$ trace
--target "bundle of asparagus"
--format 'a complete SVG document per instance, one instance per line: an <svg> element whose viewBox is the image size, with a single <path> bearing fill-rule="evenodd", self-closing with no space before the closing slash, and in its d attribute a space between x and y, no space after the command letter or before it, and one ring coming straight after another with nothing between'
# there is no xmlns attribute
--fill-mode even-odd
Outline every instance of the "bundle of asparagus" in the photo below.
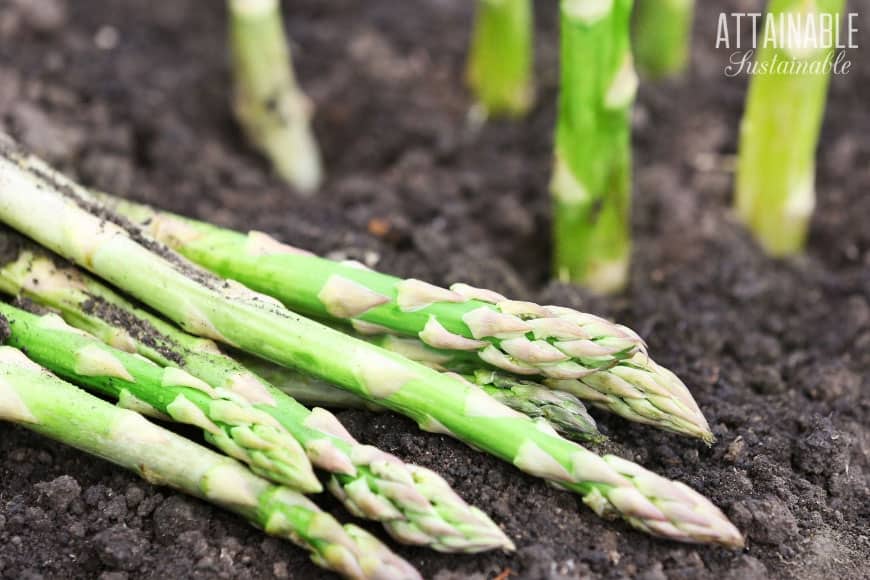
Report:
<svg viewBox="0 0 870 580"><path fill-rule="evenodd" d="M147 229L148 233L203 267L280 300L294 311L350 324L361 333L391 333L418 337L412 341L386 336L376 344L424 363L449 368L488 365L527 377L544 375L547 386L570 393L631 420L651 424L675 432L713 441L707 423L687 387L674 375L650 359L640 338L631 330L589 314L565 308L510 300L492 291L455 283L448 291L416 280L403 280L351 264L336 263L283 244L258 231L242 234L101 194L100 200Z"/></svg>
<svg viewBox="0 0 870 580"><path fill-rule="evenodd" d="M490 398L484 392L396 354L352 338L297 315L270 298L201 270L94 200L88 192L7 142L0 149L0 220L109 281L197 335L209 337L273 361L311 373L378 404L412 417L425 429L446 433L513 463L517 467L582 495L585 502L599 514L618 514L635 527L657 535L685 541L714 542L729 546L743 545L740 534L710 502L686 486L661 478L630 462L614 456L600 457L570 442ZM502 343L512 341L503 334L533 332L525 327L509 329L499 325L524 319L488 307L472 325ZM357 309L369 295L340 281L324 290L324 301L341 312ZM439 300L429 286L412 283L400 303L421 308ZM601 357L616 362L636 352L637 339L624 332L620 338L631 344ZM509 344L527 355L531 352L520 340ZM555 336L556 326L550 322L543 336ZM571 371L582 365L574 361L565 361ZM599 339L602 324L592 324ZM600 340L608 345L613 335Z"/></svg>
<svg viewBox="0 0 870 580"><path fill-rule="evenodd" d="M142 357L133 356L122 350L98 344L97 339L76 332L51 314L41 320L0 302L0 310L11 322L11 344L25 349L35 360L63 377L118 400L121 405L201 427L209 441L274 481L286 481L287 474L307 473L305 455L290 458L278 444L289 438L297 448L300 444L314 466L332 475L328 488L354 515L382 522L389 533L399 541L445 551L475 552L499 548L512 549L512 543L485 514L462 501L439 475L418 466L405 464L394 456L355 441L334 416L322 409L310 411L221 353L210 340L193 337L128 302L104 285L8 231L0 233L2 245L16 248L17 256L0 267L0 290L57 310L72 324ZM305 492L319 491L317 479L291 485ZM268 459L283 454L284 462L277 463Z"/></svg>
<svg viewBox="0 0 870 580"><path fill-rule="evenodd" d="M354 525L342 525L303 496L290 488L273 484L255 475L233 459L220 455L147 421L138 413L113 406L82 391L47 372L15 348L3 345L0 349L0 420L13 422L54 439L106 459L137 473L150 482L170 486L234 512L271 535L289 540L311 552L311 558L318 565L352 579L406 579L421 578L416 570L373 536ZM93 370L94 359L86 356L80 359Z"/></svg>

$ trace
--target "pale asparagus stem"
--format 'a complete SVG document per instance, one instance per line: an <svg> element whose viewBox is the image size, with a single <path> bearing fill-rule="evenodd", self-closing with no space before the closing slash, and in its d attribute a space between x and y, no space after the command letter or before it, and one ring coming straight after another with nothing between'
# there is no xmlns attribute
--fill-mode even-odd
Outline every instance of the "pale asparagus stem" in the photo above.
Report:
<svg viewBox="0 0 870 580"><path fill-rule="evenodd" d="M473 385L468 385L400 356L298 316L267 298L202 272L92 200L84 189L29 157L11 143L0 148L0 219L23 233L89 269L190 330L286 365L295 366L412 418L425 428L451 435L507 461L521 469L580 494L595 513L618 515L639 529L668 538L692 542L713 542L732 547L743 545L742 536L714 505L682 484L663 479L630 462L611 456L599 457L499 403ZM423 477L422 486L431 483Z"/></svg>
<svg viewBox="0 0 870 580"><path fill-rule="evenodd" d="M571 394L550 389L540 384L518 379L495 371L479 369L465 374L458 374L459 378L475 384L496 400L512 409L545 423L561 435L573 440L598 442L604 439L591 416L578 398ZM352 393L303 375L295 371L247 354L235 355L249 368L283 391L304 404L383 411L384 408Z"/></svg>
<svg viewBox="0 0 870 580"><path fill-rule="evenodd" d="M251 143L267 157L280 176L303 193L313 192L320 184L322 177L320 154L310 127L311 104L299 88L294 77L288 44L283 25L279 0L228 0L229 20L229 35L232 54L234 89L234 108L236 117Z"/></svg>
<svg viewBox="0 0 870 580"><path fill-rule="evenodd" d="M764 73L751 75L744 115L741 123L736 180L735 204L737 212L767 253L774 256L785 256L800 253L805 245L808 228L815 205L815 160L831 71L823 67L833 58L834 47L825 48L823 18L832 18L834 23L844 9L844 0L771 0L768 7L776 31L765 30L765 36L774 31L776 39L783 39L778 47L767 41L758 50L754 66L772 68ZM801 31L814 30L817 35L802 36L803 32L790 32L789 21L798 20L803 23ZM791 66L808 67L799 71L780 72L781 68Z"/></svg>
<svg viewBox="0 0 870 580"><path fill-rule="evenodd" d="M166 366L179 366L213 389L250 399L257 412L271 416L300 442L314 465L333 475L329 488L355 515L383 522L389 533L402 542L428 546L440 551L475 552L499 548L512 548L511 542L485 514L463 502L439 476L421 467L403 463L396 457L355 441L332 415L322 409L310 411L222 353L210 340L190 336L174 326L131 304L97 281L11 232L3 231L0 245L19 248L19 258L0 267L0 290L21 295L60 311L70 323ZM138 392L149 406L161 406L159 393L147 390Z"/></svg>
<svg viewBox="0 0 870 580"><path fill-rule="evenodd" d="M0 350L0 420L9 421L112 462L134 472L155 485L166 485L205 500L239 515L271 535L288 540L308 550L317 565L353 579L397 579L421 578L415 569L374 537L351 525L344 526L303 496L289 488L272 484L252 473L235 460L214 452L149 422L136 412L116 407L92 396L50 374L13 347L3 346Z"/></svg>
<svg viewBox="0 0 870 580"><path fill-rule="evenodd" d="M278 299L294 311L320 318L350 322L360 332L390 332L418 337L430 346L468 353L489 365L518 374L563 379L578 378L607 367L644 350L643 341L630 329L595 316L567 308L510 300L494 292L455 283L449 291L415 279L404 280L346 263L337 263L285 245L259 232L243 234L162 212L100 194L100 199L129 218L145 226L150 234L205 268Z"/></svg>
<svg viewBox="0 0 870 580"><path fill-rule="evenodd" d="M487 116L523 116L532 105L534 94L532 67L533 63L533 17L531 0L478 0L476 15L469 54L466 74L468 83L479 105Z"/></svg>
<svg viewBox="0 0 870 580"><path fill-rule="evenodd" d="M544 379L541 384L557 392L573 395L595 406L619 415L628 420L648 424L668 431L701 439L710 445L714 440L708 424L687 387L675 374L658 365L646 353L638 353L632 358L579 379ZM416 339L389 335L369 335L366 340L383 348L395 352L439 370L451 370L466 374L487 376L486 371L476 368L475 361L460 353L431 349Z"/></svg>
<svg viewBox="0 0 870 580"><path fill-rule="evenodd" d="M306 493L318 493L322 488L304 451L295 438L272 417L256 409L244 398L223 388L216 389L177 368L159 366L146 359L108 346L96 338L68 325L55 314L37 316L0 301L0 316L8 321L11 334L7 342L12 346L25 350L30 358L63 378L119 400L122 406L203 428L205 439L229 455L249 465L252 471L263 477Z"/></svg>
<svg viewBox="0 0 870 580"><path fill-rule="evenodd" d="M692 23L695 0L638 0L633 25L633 48L638 68L645 74L654 78L660 78L678 74L684 70L689 60L691 41Z"/></svg>
<svg viewBox="0 0 870 580"><path fill-rule="evenodd" d="M554 269L559 279L580 284L598 292L613 292L621 290L627 282L631 247L630 222L631 185L630 118L637 85L629 42L629 29L632 0L560 0L561 78L555 149L555 164L551 182L553 209Z"/></svg>

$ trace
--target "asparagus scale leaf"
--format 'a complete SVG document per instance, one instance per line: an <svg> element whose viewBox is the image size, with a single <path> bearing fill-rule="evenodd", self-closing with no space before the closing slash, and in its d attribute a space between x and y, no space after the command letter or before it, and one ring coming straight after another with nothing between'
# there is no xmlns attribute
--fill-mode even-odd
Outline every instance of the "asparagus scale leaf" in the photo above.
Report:
<svg viewBox="0 0 870 580"><path fill-rule="evenodd" d="M19 231L94 272L162 313L188 330L321 377L413 419L424 429L446 433L514 464L518 468L580 494L595 513L618 515L639 529L671 539L739 546L744 542L739 532L708 499L682 484L662 478L633 463L614 456L601 457L538 426L535 422L499 403L473 385L467 385L376 346L349 337L293 313L265 297L200 270L96 202L80 187L8 144L0 149L0 219Z"/></svg>
<svg viewBox="0 0 870 580"><path fill-rule="evenodd" d="M485 513L465 503L437 473L405 462L376 448L358 443L333 415L322 409L308 410L225 355L210 340L193 337L132 304L89 276L21 239L18 235L7 231L0 234L0 242L8 248L18 246L17 258L0 267L0 290L22 296L61 312L68 322L162 365L181 367L190 374L186 385L199 386L203 394L212 391L240 403L242 398L250 401L252 412L226 412L227 403L219 402L225 415L241 418L254 414L263 421L274 421L299 441L313 465L331 474L328 489L355 515L381 522L390 534L400 542L426 546L445 552L478 552L497 548L512 549L513 544ZM168 412L167 405L175 402L170 393L147 387L155 371L142 363L124 367L134 380L117 385L118 377L109 377L107 386L99 376L68 376L136 408ZM59 327L51 316L46 323L28 325L19 321L28 317L25 313L13 318L13 339L30 350L55 371L65 375L55 352L71 346L66 335L48 333L46 326ZM191 396L207 410L211 402L200 393L185 390L185 396ZM130 356L111 349L112 358L129 362ZM175 368L165 372L177 378L185 373ZM194 412L189 414L207 428L209 424ZM247 441L259 442L248 436Z"/></svg>
<svg viewBox="0 0 870 580"><path fill-rule="evenodd" d="M212 451L149 422L136 412L116 407L92 396L50 374L30 360L21 351L3 345L0 349L0 420L9 421L112 462L137 473L151 483L170 486L236 513L271 535L288 540L308 550L317 565L352 579L391 579L402 580L421 577L416 570L373 536L353 525L343 526L309 500L292 489L272 484L252 473L235 460Z"/></svg>

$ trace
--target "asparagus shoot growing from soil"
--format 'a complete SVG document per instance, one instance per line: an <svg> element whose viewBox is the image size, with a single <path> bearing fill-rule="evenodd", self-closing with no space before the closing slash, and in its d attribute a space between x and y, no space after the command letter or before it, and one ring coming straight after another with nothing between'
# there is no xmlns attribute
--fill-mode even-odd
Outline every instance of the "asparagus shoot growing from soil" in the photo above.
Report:
<svg viewBox="0 0 870 580"><path fill-rule="evenodd" d="M194 337L135 306L95 280L9 231L3 231L0 240L8 262L0 267L0 289L59 311L70 324L164 366L178 366L195 378L188 386L201 381L198 391L221 393L241 404L246 397L254 408L244 413L219 401L217 410L227 417L241 419L253 415L266 422L270 418L299 441L313 464L331 475L328 489L356 516L382 522L387 531L400 542L426 546L445 552L476 552L499 548L512 549L512 543L484 513L465 503L439 475L421 467L404 463L396 457L370 446L360 445L331 414L321 408L310 411L221 353L211 340ZM171 413L166 403L177 405L170 386L165 393L148 387L148 377L157 372L145 366L134 364L126 367L136 384L125 384L119 398L138 407ZM53 346L39 346L32 337L24 346L46 354L43 360L62 375ZM113 378L107 386L97 378L81 378L81 382L112 396L119 386ZM212 404L199 393L183 391L208 411ZM12 338L27 336L17 322ZM65 335L48 335L42 331L42 343L53 336L65 339ZM179 378L181 371L175 369L165 374ZM115 359L130 360L119 353L113 353Z"/></svg>
<svg viewBox="0 0 870 580"><path fill-rule="evenodd" d="M680 541L717 543L729 547L743 546L742 535L710 501L683 484L662 478L631 462L612 455L601 457L562 437L492 399L474 385L468 385L364 341L357 340L291 312L268 297L201 270L94 200L86 190L47 167L44 163L26 154L6 137L0 148L0 220L49 248L88 269L194 333L235 346L250 353L313 374L408 417L427 430L448 434L577 494L598 514L619 516L634 527L652 534ZM354 294L342 294L333 299L335 306L350 310L358 305Z"/></svg>
<svg viewBox="0 0 870 580"><path fill-rule="evenodd" d="M295 311L324 319L348 322L361 333L393 333L411 337L408 358L423 357L423 363L440 363L447 368L488 365L528 377L543 375L546 382L560 382L574 394L626 418L709 441L713 440L707 423L687 387L669 371L655 364L644 351L642 341L629 329L571 309L509 300L494 292L457 284L446 290L415 280L404 280L352 265L333 262L285 245L259 232L243 234L192 220L102 194L100 200L147 228L148 232L198 264L282 301ZM362 296L359 308L343 309L330 302L329 287ZM388 336L376 343L385 348L407 346L410 341ZM489 317L489 327L474 324ZM414 293L424 292L422 302ZM530 332L534 340L522 338Z"/></svg>
<svg viewBox="0 0 870 580"><path fill-rule="evenodd" d="M631 185L631 113L638 82L633 65L629 36L632 0L589 1L585 0L560 0L561 74L559 104L555 143L555 163L550 187L553 198L554 271L558 279L583 285L596 292L607 293L621 290L627 281L631 247L630 220Z"/></svg>
<svg viewBox="0 0 870 580"><path fill-rule="evenodd" d="M420 578L416 570L373 536L353 525L342 526L330 515L292 489L272 484L252 473L235 460L219 454L149 422L136 412L111 405L59 379L30 360L21 351L4 345L0 350L0 420L9 421L63 443L100 457L137 473L151 483L169 486L236 513L270 535L289 540L311 552L312 560L319 566L353 579L395 579Z"/></svg>
<svg viewBox="0 0 870 580"><path fill-rule="evenodd" d="M466 72L468 84L479 106L487 116L522 116L528 111L534 100L533 59L533 13L531 0L478 0L477 9Z"/></svg>
<svg viewBox="0 0 870 580"><path fill-rule="evenodd" d="M321 159L315 139L310 129L311 103L298 87L293 71L288 43L283 24L279 0L228 0L230 38L234 92L233 102L236 118L250 142L266 156L278 174L300 192L311 193L319 186L322 178Z"/></svg>
<svg viewBox="0 0 870 580"><path fill-rule="evenodd" d="M638 69L647 76L654 78L663 78L681 73L688 63L690 52L692 24L695 0L637 0L633 25L633 49Z"/></svg>
<svg viewBox="0 0 870 580"><path fill-rule="evenodd" d="M771 42L761 43L754 66L767 69L764 74L752 74L739 138L735 201L737 213L767 252L774 257L792 255L802 251L815 204L815 157L830 78L830 69L825 67L834 54L833 45L825 46L823 19L838 18L845 0L771 0L767 12L776 19L768 19L763 38L773 35L781 40L778 46ZM789 29L789 20L811 23L815 26L802 26L800 32Z"/></svg>

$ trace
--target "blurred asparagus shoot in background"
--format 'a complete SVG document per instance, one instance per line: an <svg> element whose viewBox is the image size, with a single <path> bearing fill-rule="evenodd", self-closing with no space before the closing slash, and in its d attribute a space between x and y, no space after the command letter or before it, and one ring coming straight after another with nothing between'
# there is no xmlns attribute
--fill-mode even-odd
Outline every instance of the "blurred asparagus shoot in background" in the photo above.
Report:
<svg viewBox="0 0 870 580"><path fill-rule="evenodd" d="M638 69L646 76L656 79L680 74L686 68L690 53L692 23L695 4L694 0L638 0L633 23L633 47Z"/></svg>
<svg viewBox="0 0 870 580"><path fill-rule="evenodd" d="M823 66L834 54L833 46L825 46L821 24L823 19L838 17L845 4L845 0L771 0L767 12L777 17L773 25L781 30L766 29L761 39L773 34L782 41L779 46L760 42L755 64L758 74L752 75L740 132L735 201L737 213L767 252L774 256L786 256L801 252L805 244L808 227L815 205L815 156L825 108L830 71ZM795 33L789 26L789 14L792 20L815 21L815 26L801 26L802 33Z"/></svg>
<svg viewBox="0 0 870 580"><path fill-rule="evenodd" d="M292 67L289 47L282 20L279 0L228 0L230 41L232 56L235 116L251 144L265 155L280 177L303 193L310 193L317 189L322 179L321 159L316 142L310 128L311 104L297 85Z"/></svg>

